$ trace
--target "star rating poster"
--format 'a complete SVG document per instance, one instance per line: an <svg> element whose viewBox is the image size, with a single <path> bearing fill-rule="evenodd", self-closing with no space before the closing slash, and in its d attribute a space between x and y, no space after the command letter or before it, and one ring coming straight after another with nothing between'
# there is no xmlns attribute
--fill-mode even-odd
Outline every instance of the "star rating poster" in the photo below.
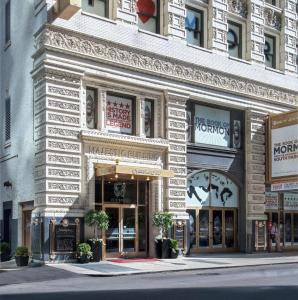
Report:
<svg viewBox="0 0 298 300"><path fill-rule="evenodd" d="M128 134L132 134L133 125L132 122L132 99L125 98L120 96L116 96L108 95L107 101L106 116L106 128L111 132L121 133Z"/></svg>

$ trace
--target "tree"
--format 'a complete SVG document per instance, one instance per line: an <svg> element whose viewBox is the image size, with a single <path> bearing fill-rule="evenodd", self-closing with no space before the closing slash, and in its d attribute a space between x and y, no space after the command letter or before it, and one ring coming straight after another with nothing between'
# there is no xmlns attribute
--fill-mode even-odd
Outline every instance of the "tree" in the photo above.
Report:
<svg viewBox="0 0 298 300"><path fill-rule="evenodd" d="M105 211L101 211L91 210L86 213L85 218L86 224L89 226L94 226L94 235L96 239L100 236L102 236L102 230L104 230L108 229L109 225L109 217ZM98 233L98 229L100 229L99 235Z"/></svg>
<svg viewBox="0 0 298 300"><path fill-rule="evenodd" d="M162 231L162 238L168 238L168 234L169 230L172 226L174 223L173 216L175 216L171 213L167 212L156 212L153 217L153 224L157 227Z"/></svg>

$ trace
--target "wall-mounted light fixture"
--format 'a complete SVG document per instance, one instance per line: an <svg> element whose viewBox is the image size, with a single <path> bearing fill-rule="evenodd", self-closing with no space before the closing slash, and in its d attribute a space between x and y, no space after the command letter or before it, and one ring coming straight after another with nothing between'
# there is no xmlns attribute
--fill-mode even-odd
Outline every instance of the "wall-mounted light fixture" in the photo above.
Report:
<svg viewBox="0 0 298 300"><path fill-rule="evenodd" d="M9 181L5 181L3 184L4 187L6 188L10 187L12 190L12 183Z"/></svg>

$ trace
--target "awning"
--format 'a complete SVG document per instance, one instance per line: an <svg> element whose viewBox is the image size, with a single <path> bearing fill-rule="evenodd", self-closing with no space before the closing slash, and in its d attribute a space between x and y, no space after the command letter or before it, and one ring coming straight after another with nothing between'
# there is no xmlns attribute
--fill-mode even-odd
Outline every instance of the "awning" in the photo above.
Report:
<svg viewBox="0 0 298 300"><path fill-rule="evenodd" d="M152 168L139 167L123 165L96 165L96 176L102 176L109 175L122 174L138 176L155 177L164 177L168 178L170 177L174 177L174 172L166 169Z"/></svg>

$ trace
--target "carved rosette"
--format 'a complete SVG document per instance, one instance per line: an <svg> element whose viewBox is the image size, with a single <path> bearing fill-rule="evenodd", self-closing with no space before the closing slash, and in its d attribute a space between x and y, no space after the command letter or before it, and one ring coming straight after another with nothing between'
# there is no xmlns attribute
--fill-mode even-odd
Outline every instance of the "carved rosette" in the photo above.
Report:
<svg viewBox="0 0 298 300"><path fill-rule="evenodd" d="M248 11L247 6L247 1L245 0L229 0L228 2L228 6L229 12L239 15L242 17L246 18L247 16Z"/></svg>
<svg viewBox="0 0 298 300"><path fill-rule="evenodd" d="M264 10L265 25L266 25L280 31L281 29L281 14L280 14L272 9L267 7Z"/></svg>

